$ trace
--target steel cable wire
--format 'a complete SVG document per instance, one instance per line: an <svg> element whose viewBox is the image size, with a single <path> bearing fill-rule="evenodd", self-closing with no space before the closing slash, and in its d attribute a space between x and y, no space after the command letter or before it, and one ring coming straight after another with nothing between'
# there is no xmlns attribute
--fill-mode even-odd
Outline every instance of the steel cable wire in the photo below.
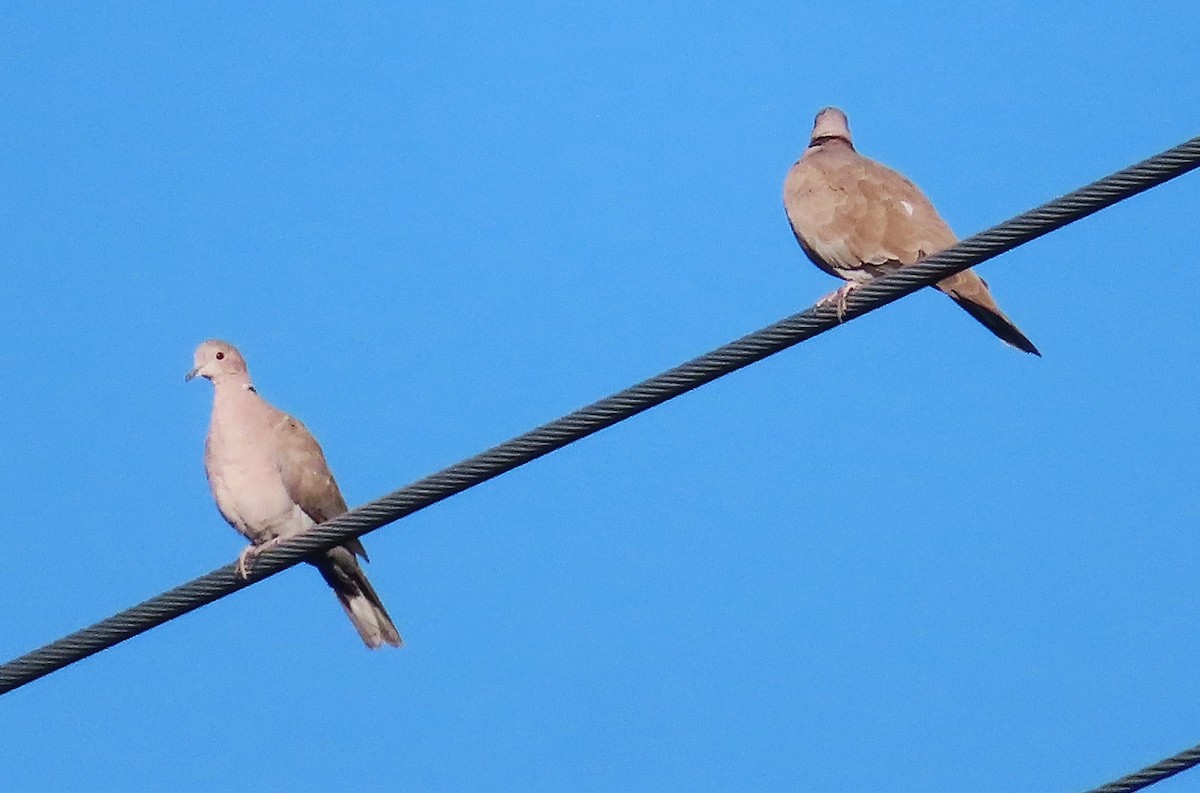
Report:
<svg viewBox="0 0 1200 793"><path fill-rule="evenodd" d="M1086 793L1133 793L1191 768L1200 763L1200 744L1110 783L1091 790Z"/></svg>

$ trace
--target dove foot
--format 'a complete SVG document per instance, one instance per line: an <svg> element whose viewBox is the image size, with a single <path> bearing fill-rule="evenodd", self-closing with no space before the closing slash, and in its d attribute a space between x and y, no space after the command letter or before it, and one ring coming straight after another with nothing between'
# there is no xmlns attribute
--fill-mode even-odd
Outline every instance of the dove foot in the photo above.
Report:
<svg viewBox="0 0 1200 793"><path fill-rule="evenodd" d="M248 578L254 559L263 552L277 545L280 541L280 537L274 537L260 544L246 546L239 554L236 567L236 572L239 577L243 579Z"/></svg>
<svg viewBox="0 0 1200 793"><path fill-rule="evenodd" d="M843 322L847 307L847 298L851 292L863 285L856 281L848 281L841 287L834 292L821 298L817 303L817 307L831 307L835 308L839 322Z"/></svg>

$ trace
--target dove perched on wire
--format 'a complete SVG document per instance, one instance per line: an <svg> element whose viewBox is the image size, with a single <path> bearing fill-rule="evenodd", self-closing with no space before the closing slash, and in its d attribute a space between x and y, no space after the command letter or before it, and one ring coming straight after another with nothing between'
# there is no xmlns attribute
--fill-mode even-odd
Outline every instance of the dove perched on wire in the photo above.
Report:
<svg viewBox="0 0 1200 793"><path fill-rule="evenodd" d="M264 401L251 382L245 360L236 348L224 341L210 340L201 343L194 353L194 367L184 379L200 376L210 380L214 387L213 407L205 447L204 465L211 490L221 515L252 543L239 554L237 569L244 578L254 557L279 542L298 535L347 511L347 506L330 471L320 446L302 423ZM361 542L356 538L311 560L333 591L367 647L401 646L402 638L355 556L368 558Z"/></svg>
<svg viewBox="0 0 1200 793"><path fill-rule="evenodd" d="M810 260L823 270L849 282L820 303L836 305L841 317L848 292L873 278L917 262L958 242L956 237L925 195L903 175L856 152L844 111L829 106L817 114L808 148L786 176L783 192L784 206L795 236ZM1036 347L999 308L983 279L969 269L937 282L935 286L1003 341L1023 351L1041 356Z"/></svg>

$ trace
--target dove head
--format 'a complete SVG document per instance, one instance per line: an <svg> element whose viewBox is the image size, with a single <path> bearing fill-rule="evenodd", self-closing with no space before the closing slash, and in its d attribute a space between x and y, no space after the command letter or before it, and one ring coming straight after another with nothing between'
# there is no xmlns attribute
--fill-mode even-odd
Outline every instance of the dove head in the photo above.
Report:
<svg viewBox="0 0 1200 793"><path fill-rule="evenodd" d="M198 346L194 354L194 368L185 376L185 383L198 375L216 383L225 382L250 383L245 360L237 349L229 343L218 340L207 340Z"/></svg>
<svg viewBox="0 0 1200 793"><path fill-rule="evenodd" d="M846 114L837 107L827 107L819 112L815 118L810 143L810 148L820 146L832 141L838 140L843 141L853 149L853 145Z"/></svg>

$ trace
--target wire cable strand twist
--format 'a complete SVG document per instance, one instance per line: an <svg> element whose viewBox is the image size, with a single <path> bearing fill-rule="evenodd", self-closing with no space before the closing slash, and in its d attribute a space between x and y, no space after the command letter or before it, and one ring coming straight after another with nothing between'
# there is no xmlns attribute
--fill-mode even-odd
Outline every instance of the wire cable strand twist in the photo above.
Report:
<svg viewBox="0 0 1200 793"><path fill-rule="evenodd" d="M1200 764L1200 744L1105 785L1091 790L1086 793L1134 793Z"/></svg>
<svg viewBox="0 0 1200 793"><path fill-rule="evenodd" d="M0 695L6 693L302 562L308 557L404 517L833 328L840 324L835 308L814 306L501 444L346 513L258 557L248 579L240 579L229 564L35 650L0 666ZM1200 136L986 230L916 264L863 285L848 297L844 322L872 311L944 278L1200 167Z"/></svg>

